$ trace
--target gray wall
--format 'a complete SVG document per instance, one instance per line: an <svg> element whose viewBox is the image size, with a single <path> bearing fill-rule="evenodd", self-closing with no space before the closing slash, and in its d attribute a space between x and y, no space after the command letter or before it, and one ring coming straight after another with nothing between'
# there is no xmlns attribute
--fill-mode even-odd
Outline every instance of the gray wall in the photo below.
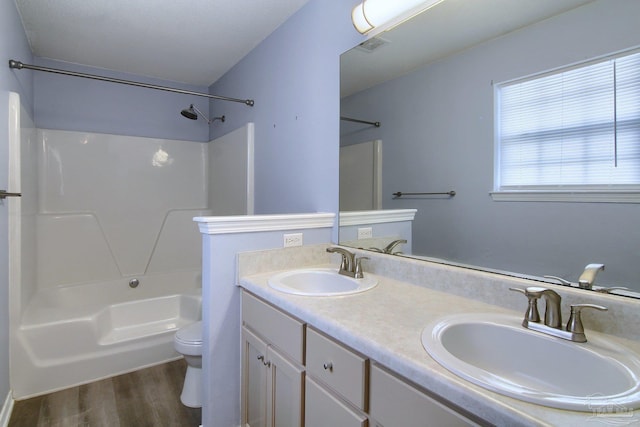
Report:
<svg viewBox="0 0 640 427"><path fill-rule="evenodd" d="M380 129L343 126L342 144L347 144L379 138L383 140L383 208L418 208L413 228L413 248L415 253L507 270L539 275L552 274L575 280L588 262L604 262L608 268L599 276L602 283L619 283L640 287L640 204L521 202L493 202L489 194L493 186L493 82L503 81L558 67L634 46L640 45L640 28L636 20L640 14L640 3L636 0L606 0L590 4L577 10L486 43L342 100L342 114L382 121ZM391 194L396 191L447 191L452 189L459 193L451 199L392 200Z"/></svg>
<svg viewBox="0 0 640 427"><path fill-rule="evenodd" d="M146 137L209 142L209 128L204 120L192 121L181 116L180 111L192 103L207 115L208 109L207 98L155 90L94 80L33 71L20 71L27 74L33 73L35 101L34 110L34 120L38 128L115 134ZM41 58L36 58L37 65L103 76L207 93L207 87L193 86L135 75L116 72Z"/></svg>
<svg viewBox="0 0 640 427"><path fill-rule="evenodd" d="M2 61L0 65L0 189L6 189L8 176L8 97L10 91L20 93L21 101L32 115L33 108L32 79L28 73L14 71L8 68L7 61L11 58L17 58L26 62L32 59L26 36L21 25L21 21L13 1L1 1L0 6L0 57ZM6 202L0 202L0 409L10 389L9 378L9 321L8 298L8 207Z"/></svg>
<svg viewBox="0 0 640 427"><path fill-rule="evenodd" d="M211 112L216 115L226 113L230 130L250 121L255 123L255 214L318 212L338 212L339 100L339 55L362 40L362 36L356 32L350 20L350 10L357 0L312 0L299 11L209 89L211 93L255 99L255 108L212 101ZM223 130L212 126L212 139L222 134Z"/></svg>

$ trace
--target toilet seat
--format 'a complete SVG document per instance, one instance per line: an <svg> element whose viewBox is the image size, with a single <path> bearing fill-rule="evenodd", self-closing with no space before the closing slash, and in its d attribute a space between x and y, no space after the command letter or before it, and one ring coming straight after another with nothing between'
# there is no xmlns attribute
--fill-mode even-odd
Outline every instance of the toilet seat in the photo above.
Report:
<svg viewBox="0 0 640 427"><path fill-rule="evenodd" d="M179 329L174 336L175 349L182 354L193 356L202 356L202 320L194 323Z"/></svg>

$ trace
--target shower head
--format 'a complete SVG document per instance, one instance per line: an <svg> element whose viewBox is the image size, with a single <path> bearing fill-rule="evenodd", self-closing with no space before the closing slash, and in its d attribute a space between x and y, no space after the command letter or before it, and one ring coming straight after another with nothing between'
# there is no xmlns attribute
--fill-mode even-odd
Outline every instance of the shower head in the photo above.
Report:
<svg viewBox="0 0 640 427"><path fill-rule="evenodd" d="M207 122L207 124L211 124L213 121L218 120L225 122L225 115L218 117L214 117L210 120L206 118L204 114L191 103L190 108L181 110L181 115L191 120L197 120L199 116L197 115L200 114Z"/></svg>
<svg viewBox="0 0 640 427"><path fill-rule="evenodd" d="M191 120L196 120L198 119L198 115L194 109L194 107L192 103L188 109L184 109L181 111L181 115Z"/></svg>

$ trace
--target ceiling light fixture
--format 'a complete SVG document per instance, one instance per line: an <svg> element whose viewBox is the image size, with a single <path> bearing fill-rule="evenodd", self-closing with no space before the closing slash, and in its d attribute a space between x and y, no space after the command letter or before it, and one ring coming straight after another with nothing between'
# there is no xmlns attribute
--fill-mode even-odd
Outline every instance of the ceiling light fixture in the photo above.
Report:
<svg viewBox="0 0 640 427"><path fill-rule="evenodd" d="M434 6L444 0L396 0L392 1L386 0L364 0L352 9L352 20L355 27L361 34L366 34L377 28L384 27L385 31L391 28L429 8Z"/></svg>

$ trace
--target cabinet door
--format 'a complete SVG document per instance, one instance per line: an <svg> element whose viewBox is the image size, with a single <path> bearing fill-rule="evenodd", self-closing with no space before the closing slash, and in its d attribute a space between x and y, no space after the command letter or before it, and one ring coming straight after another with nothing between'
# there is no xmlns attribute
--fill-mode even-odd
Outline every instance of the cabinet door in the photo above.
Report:
<svg viewBox="0 0 640 427"><path fill-rule="evenodd" d="M267 352L267 362L269 369L267 384L267 416L269 427L303 427L303 421L302 417L304 400L303 390L304 376L304 368L297 365L291 362L284 357L276 350L269 345Z"/></svg>
<svg viewBox="0 0 640 427"><path fill-rule="evenodd" d="M267 397L267 344L243 326L242 331L242 400L242 425L252 427L267 427L267 413L266 409Z"/></svg>
<svg viewBox="0 0 640 427"><path fill-rule="evenodd" d="M330 426L349 427L366 427L368 424L367 418L349 407L309 377L306 378L305 401L305 427L326 427Z"/></svg>

